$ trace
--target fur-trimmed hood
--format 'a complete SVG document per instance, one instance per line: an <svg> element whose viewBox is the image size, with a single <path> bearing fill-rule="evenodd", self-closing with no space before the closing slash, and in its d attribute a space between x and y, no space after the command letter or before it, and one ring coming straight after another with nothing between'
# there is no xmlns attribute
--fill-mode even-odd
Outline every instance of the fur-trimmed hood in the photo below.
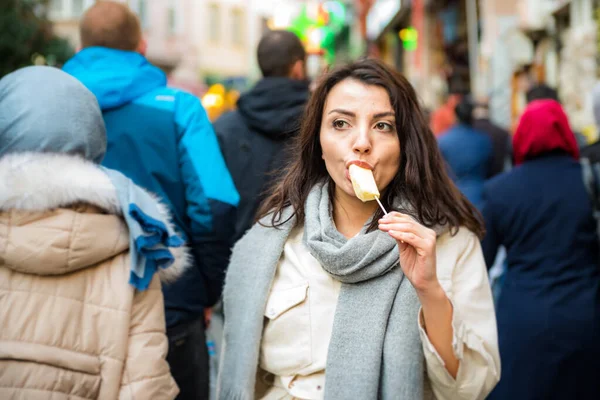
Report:
<svg viewBox="0 0 600 400"><path fill-rule="evenodd" d="M79 157L61 154L22 153L8 155L0 158L0 261L13 270L41 275L56 275L87 267L110 258L129 247L127 228L124 222L116 190L109 178L98 166ZM187 247L169 248L175 259L174 265L159 271L162 282L168 282L177 279L190 264ZM61 250L66 250L67 258L53 257ZM168 210L161 203L161 212L170 221Z"/></svg>

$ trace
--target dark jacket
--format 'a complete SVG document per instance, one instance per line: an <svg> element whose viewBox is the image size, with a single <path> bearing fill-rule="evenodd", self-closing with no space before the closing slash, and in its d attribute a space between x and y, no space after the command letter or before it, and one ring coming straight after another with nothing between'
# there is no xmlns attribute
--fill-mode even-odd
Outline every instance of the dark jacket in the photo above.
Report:
<svg viewBox="0 0 600 400"><path fill-rule="evenodd" d="M239 197L223 159L213 130L199 99L188 93L167 87L165 73L151 65L141 54L98 47L83 49L64 66L64 70L77 78L95 94L102 109L107 132L108 148L102 165L122 172L139 185L160 196L169 207L179 232L185 236L193 253L197 268L190 268L182 278L164 288L167 323L168 327L200 318L204 308L213 305L220 296L230 251L235 211Z"/></svg>
<svg viewBox="0 0 600 400"><path fill-rule="evenodd" d="M440 150L450 170L449 173L462 193L479 209L481 205L481 194L484 182L487 177L492 157L492 143L489 137L485 134L476 130L472 127L464 124L458 124L449 130L438 139Z"/></svg>
<svg viewBox="0 0 600 400"><path fill-rule="evenodd" d="M501 381L489 398L518 400L541 399L600 399L600 339L600 289L599 244L590 202L583 183L580 164L570 156L555 152L526 162L507 173L494 178L485 185L483 214L485 219L487 233L483 241L483 249L487 265L492 266L499 245L505 246L507 253L507 270L498 305L497 313L502 372Z"/></svg>
<svg viewBox="0 0 600 400"><path fill-rule="evenodd" d="M234 239L237 241L253 224L259 204L264 198L264 192L281 173L289 157L286 148L297 134L302 113L309 96L308 82L281 78L265 78L260 81L247 93L241 96L238 102L238 110L225 114L213 124L229 170L240 194L240 202L238 210Z"/></svg>
<svg viewBox="0 0 600 400"><path fill-rule="evenodd" d="M490 137L492 144L492 158L487 178L490 178L504 172L506 167L511 164L512 151L511 138L509 132L493 123L487 118L481 118L473 121L473 128L486 134Z"/></svg>

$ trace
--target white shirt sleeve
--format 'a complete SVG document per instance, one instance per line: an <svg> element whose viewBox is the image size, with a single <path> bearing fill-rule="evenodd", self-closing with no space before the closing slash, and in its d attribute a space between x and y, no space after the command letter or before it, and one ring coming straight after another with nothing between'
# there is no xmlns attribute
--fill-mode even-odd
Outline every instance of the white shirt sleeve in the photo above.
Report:
<svg viewBox="0 0 600 400"><path fill-rule="evenodd" d="M447 372L444 362L428 338L425 328L421 309L419 313L418 323L426 361L428 375L435 395L437 399L465 400L484 399L500 380L500 359L499 355L495 311L485 263L478 238L471 232L462 228L455 237L448 239L445 246L453 250L446 249L442 259L438 259L438 278L453 306L453 350L460 363L456 380Z"/></svg>

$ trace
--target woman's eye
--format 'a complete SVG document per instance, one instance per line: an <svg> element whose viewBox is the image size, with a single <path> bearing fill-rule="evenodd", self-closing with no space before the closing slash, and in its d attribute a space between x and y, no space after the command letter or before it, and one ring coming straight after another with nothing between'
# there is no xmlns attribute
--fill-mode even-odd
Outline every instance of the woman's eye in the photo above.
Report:
<svg viewBox="0 0 600 400"><path fill-rule="evenodd" d="M393 128L390 124L381 122L376 124L376 129L382 131L389 132L393 130Z"/></svg>
<svg viewBox="0 0 600 400"><path fill-rule="evenodd" d="M333 124L334 128L338 129L342 129L347 127L348 123L342 120L337 120L333 122Z"/></svg>

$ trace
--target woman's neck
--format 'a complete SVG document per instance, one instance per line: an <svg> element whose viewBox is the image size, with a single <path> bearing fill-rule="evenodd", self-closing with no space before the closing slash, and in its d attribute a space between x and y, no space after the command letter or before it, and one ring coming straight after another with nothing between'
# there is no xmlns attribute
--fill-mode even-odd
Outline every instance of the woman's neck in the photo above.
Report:
<svg viewBox="0 0 600 400"><path fill-rule="evenodd" d="M336 188L334 192L333 205L333 217L337 230L343 235L348 238L352 238L361 231L365 224L374 214L378 206L375 201L369 202L363 202L356 197L350 196L346 193Z"/></svg>

